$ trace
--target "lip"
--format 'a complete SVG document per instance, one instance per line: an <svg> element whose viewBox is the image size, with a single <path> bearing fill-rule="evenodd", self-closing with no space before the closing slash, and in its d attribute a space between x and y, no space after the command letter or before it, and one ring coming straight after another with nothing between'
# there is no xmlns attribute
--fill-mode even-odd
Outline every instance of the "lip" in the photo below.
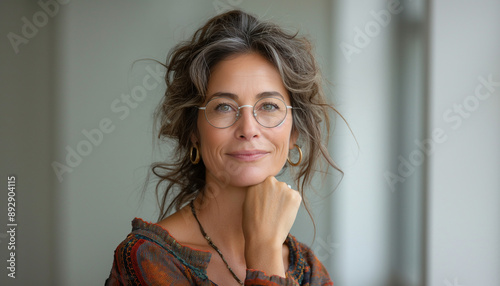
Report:
<svg viewBox="0 0 500 286"><path fill-rule="evenodd" d="M238 160L243 161L249 162L258 160L264 157L270 153L270 152L262 150L238 150L240 151L231 152L226 154Z"/></svg>

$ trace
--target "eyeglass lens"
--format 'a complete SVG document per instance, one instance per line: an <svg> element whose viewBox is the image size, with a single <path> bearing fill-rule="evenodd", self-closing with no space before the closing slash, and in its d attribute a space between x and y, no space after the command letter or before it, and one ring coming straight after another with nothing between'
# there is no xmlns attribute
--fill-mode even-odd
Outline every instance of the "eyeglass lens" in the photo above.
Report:
<svg viewBox="0 0 500 286"><path fill-rule="evenodd" d="M209 123L215 127L220 128L225 128L230 126L235 123L237 119L241 116L241 109L245 107L252 107L250 106L243 106L239 107L235 101L230 98L218 97L209 101L206 106L205 111L206 118ZM284 120L287 113L287 105L280 99L272 97L266 97L257 101L253 107L253 114L258 123L263 126L269 128L279 126Z"/></svg>

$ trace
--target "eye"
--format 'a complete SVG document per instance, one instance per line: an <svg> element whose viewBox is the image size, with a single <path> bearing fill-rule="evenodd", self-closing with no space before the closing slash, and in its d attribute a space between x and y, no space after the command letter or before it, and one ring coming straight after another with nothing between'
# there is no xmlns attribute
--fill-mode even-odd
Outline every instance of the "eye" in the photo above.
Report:
<svg viewBox="0 0 500 286"><path fill-rule="evenodd" d="M271 102L265 102L261 104L259 109L263 111L265 111L270 112L279 110L280 108L278 104Z"/></svg>
<svg viewBox="0 0 500 286"><path fill-rule="evenodd" d="M230 104L226 103L220 103L215 107L215 111L220 112L230 112L234 110L232 106Z"/></svg>

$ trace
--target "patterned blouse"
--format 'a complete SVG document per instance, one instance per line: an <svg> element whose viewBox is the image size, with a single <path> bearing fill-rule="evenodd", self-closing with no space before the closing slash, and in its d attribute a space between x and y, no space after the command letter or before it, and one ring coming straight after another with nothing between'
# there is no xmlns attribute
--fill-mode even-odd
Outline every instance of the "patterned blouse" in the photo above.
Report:
<svg viewBox="0 0 500 286"><path fill-rule="evenodd" d="M114 253L114 260L110 275L106 282L107 286L122 285L217 285L209 280L206 270L211 257L211 253L191 248L180 244L160 225L147 222L136 217L132 222L132 231L123 242L119 244ZM324 266L307 246L297 241L295 237L289 234L285 242L289 249L289 267L286 273L286 278L275 276L268 276L262 271L247 269L244 285L333 285L328 273Z"/></svg>

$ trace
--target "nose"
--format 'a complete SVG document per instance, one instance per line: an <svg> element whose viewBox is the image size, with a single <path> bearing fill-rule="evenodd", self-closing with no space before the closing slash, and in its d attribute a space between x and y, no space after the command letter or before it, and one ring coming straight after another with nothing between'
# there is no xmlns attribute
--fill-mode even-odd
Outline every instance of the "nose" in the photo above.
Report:
<svg viewBox="0 0 500 286"><path fill-rule="evenodd" d="M260 135L260 124L256 120L253 113L253 106L249 105L244 105L239 107L239 117L236 123L237 127L235 132L235 136L239 138L239 139L250 140L254 138L258 138Z"/></svg>

